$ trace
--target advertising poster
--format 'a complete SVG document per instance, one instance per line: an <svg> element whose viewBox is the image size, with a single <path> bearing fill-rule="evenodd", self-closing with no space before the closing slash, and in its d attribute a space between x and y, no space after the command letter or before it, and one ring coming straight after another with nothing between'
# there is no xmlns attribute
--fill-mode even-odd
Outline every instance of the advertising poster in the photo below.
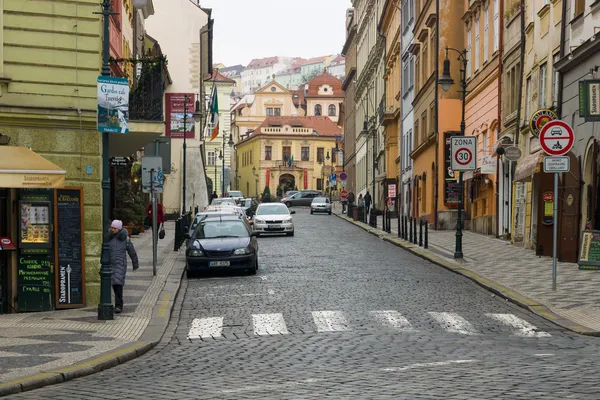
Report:
<svg viewBox="0 0 600 400"><path fill-rule="evenodd" d="M99 76L97 82L97 127L99 132L119 133L124 134L129 132L128 124L129 114L129 83L127 78L120 78L104 76Z"/></svg>
<svg viewBox="0 0 600 400"><path fill-rule="evenodd" d="M183 139L185 131L185 137L192 139L195 137L195 122L193 116L195 109L195 95L192 93L166 93L166 136L178 139Z"/></svg>

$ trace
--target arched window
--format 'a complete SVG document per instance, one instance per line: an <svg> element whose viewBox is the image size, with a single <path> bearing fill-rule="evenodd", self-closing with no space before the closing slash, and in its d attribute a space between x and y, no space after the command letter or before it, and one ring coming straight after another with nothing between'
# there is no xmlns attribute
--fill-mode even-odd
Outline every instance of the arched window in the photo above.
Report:
<svg viewBox="0 0 600 400"><path fill-rule="evenodd" d="M330 104L328 110L328 115L331 116L336 116L336 106L334 104Z"/></svg>
<svg viewBox="0 0 600 400"><path fill-rule="evenodd" d="M321 116L322 114L322 108L320 104L316 104L314 108L314 112L315 116Z"/></svg>

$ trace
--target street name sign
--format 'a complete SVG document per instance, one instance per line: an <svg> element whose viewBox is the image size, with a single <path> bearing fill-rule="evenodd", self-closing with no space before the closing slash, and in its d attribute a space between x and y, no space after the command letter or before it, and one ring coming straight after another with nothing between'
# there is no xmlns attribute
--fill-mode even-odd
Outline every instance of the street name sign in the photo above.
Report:
<svg viewBox="0 0 600 400"><path fill-rule="evenodd" d="M506 159L510 161L517 161L521 158L522 154L520 149L516 146L507 146L505 149L505 154L502 156Z"/></svg>
<svg viewBox="0 0 600 400"><path fill-rule="evenodd" d="M151 188L153 188L155 193L163 193L163 186L164 176L162 166L162 157L148 156L142 156L142 189L144 193L151 193Z"/></svg>
<svg viewBox="0 0 600 400"><path fill-rule="evenodd" d="M551 173L570 172L570 158L567 156L553 156L551 157L544 157L544 163L543 168L545 173Z"/></svg>
<svg viewBox="0 0 600 400"><path fill-rule="evenodd" d="M452 162L451 167L453 171L463 172L466 171L474 171L477 167L477 138L474 136L455 136L451 138L451 148Z"/></svg>
<svg viewBox="0 0 600 400"><path fill-rule="evenodd" d="M574 143L574 132L570 126L565 122L561 120L555 120L547 123L543 127L539 137L540 145L542 149L547 154L551 156L562 156L567 154L571 149Z"/></svg>

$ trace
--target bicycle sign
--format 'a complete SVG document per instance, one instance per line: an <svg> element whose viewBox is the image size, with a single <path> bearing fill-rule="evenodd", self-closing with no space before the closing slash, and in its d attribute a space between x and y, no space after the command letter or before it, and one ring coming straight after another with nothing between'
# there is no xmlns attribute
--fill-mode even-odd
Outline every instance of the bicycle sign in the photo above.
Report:
<svg viewBox="0 0 600 400"><path fill-rule="evenodd" d="M465 171L474 171L477 167L476 163L477 157L476 158L477 148L477 138L473 136L455 136L451 138L451 153L452 157L451 162L451 170L462 172Z"/></svg>
<svg viewBox="0 0 600 400"><path fill-rule="evenodd" d="M574 143L574 133L571 127L566 122L559 120L554 120L545 124L540 133L539 139L542 150L547 154L551 156L562 156L567 154L571 149Z"/></svg>

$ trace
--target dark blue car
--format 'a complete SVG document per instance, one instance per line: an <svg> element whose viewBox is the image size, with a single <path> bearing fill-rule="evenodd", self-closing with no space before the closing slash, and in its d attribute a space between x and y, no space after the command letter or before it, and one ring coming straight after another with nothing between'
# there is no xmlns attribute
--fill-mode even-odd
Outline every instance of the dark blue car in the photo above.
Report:
<svg viewBox="0 0 600 400"><path fill-rule="evenodd" d="M255 235L250 229L248 224L240 217L236 215L222 215L207 217L201 220L188 241L189 245L186 251L186 273L189 279L196 272L203 272L219 270L244 270L252 275L256 274L258 267L258 242Z"/></svg>

